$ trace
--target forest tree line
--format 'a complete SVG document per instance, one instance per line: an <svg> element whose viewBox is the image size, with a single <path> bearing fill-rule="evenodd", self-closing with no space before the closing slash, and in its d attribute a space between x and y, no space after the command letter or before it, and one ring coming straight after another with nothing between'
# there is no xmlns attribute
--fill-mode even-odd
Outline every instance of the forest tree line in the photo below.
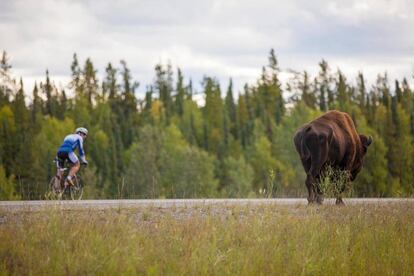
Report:
<svg viewBox="0 0 414 276"><path fill-rule="evenodd" d="M6 51L2 54L0 64L0 199L40 199L44 197L49 181L56 169L52 161L64 137L80 125L89 129L89 135L84 144L89 165L80 172L86 187L85 195L90 198L160 198L302 196L307 195L304 183L305 176L299 157L294 148L292 138L297 127L332 109L344 111L351 115L359 132L373 137L374 142L369 148L364 167L353 186L353 196L413 196L414 189L414 93L406 79L390 81L386 73L378 75L376 83L369 88L363 74L359 73L356 81L348 80L340 70L333 71L324 59L319 64L319 72L315 77L306 72L298 72L283 86L280 80L280 68L275 54L272 49L268 56L268 62L255 84L248 84L235 96L231 79L224 89L213 76L204 76L200 91L195 91L191 80L186 80L181 69L174 70L170 64L155 65L154 83L146 87L145 99L137 99L136 93L139 83L133 78L126 62L107 65L100 81L97 76L97 70L90 59L80 63L75 53L71 65L71 81L65 89L56 87L47 70L43 81L35 84L33 91L25 91L23 79L15 79ZM200 107L194 96L201 93L205 103ZM25 98L31 94L30 101Z"/></svg>

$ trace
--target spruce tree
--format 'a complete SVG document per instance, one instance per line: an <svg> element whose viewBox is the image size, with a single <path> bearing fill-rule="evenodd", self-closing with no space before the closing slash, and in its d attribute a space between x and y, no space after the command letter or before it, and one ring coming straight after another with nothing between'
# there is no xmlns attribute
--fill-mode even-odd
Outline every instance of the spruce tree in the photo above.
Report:
<svg viewBox="0 0 414 276"><path fill-rule="evenodd" d="M0 164L3 164L4 170L5 168L6 177L8 177L13 173L14 157L16 153L15 147L16 127L15 117L13 111L9 105L6 105L0 108Z"/></svg>
<svg viewBox="0 0 414 276"><path fill-rule="evenodd" d="M411 134L414 139L414 93L411 89L406 78L404 78L402 84L402 97L401 104L403 108L406 112L409 117L409 121Z"/></svg>
<svg viewBox="0 0 414 276"><path fill-rule="evenodd" d="M183 115L184 107L184 100L186 97L186 93L183 81L183 76L181 71L178 67L177 72L177 83L176 87L175 106L175 110L178 115L181 116Z"/></svg>
<svg viewBox="0 0 414 276"><path fill-rule="evenodd" d="M239 131L238 137L240 137L240 141L243 148L247 148L249 139L248 135L248 131L249 117L248 110L245 99L244 95L239 95L237 108L238 108L237 112L238 126L238 133Z"/></svg>
<svg viewBox="0 0 414 276"><path fill-rule="evenodd" d="M230 79L229 84L225 98L225 109L227 113L226 115L228 118L228 127L233 137L237 138L237 113L236 106L233 95L233 83L232 79Z"/></svg>
<svg viewBox="0 0 414 276"><path fill-rule="evenodd" d="M269 57L269 63L268 67L270 68L270 82L268 86L271 103L275 107L271 107L269 111L277 125L280 124L285 111L284 101L281 86L279 79L280 68L279 68L277 59L273 49L271 49Z"/></svg>
<svg viewBox="0 0 414 276"><path fill-rule="evenodd" d="M56 93L55 88L51 81L50 82L49 72L50 71L46 70L46 81L44 85L40 82L40 87L42 91L46 98L45 105L45 114L53 117L57 117L58 111L58 102Z"/></svg>
<svg viewBox="0 0 414 276"><path fill-rule="evenodd" d="M31 122L34 127L35 130L39 128L39 121L41 118L42 114L42 110L43 102L40 96L39 95L38 86L37 88L37 84L35 81L33 92L33 98L31 108Z"/></svg>
<svg viewBox="0 0 414 276"><path fill-rule="evenodd" d="M98 81L96 76L97 70L95 70L94 66L90 58L87 58L84 67L82 74L81 85L84 91L82 91L84 94L87 100L88 105L88 109L91 110L96 99L98 95Z"/></svg>
<svg viewBox="0 0 414 276"><path fill-rule="evenodd" d="M207 136L208 142L208 147L210 151L214 153L218 153L219 147L222 140L223 130L223 114L224 116L223 107L224 105L221 96L221 92L219 84L216 80L210 77L205 77L203 82L205 97L204 115L204 119L206 123Z"/></svg>
<svg viewBox="0 0 414 276"><path fill-rule="evenodd" d="M81 78L81 71L76 53L74 53L73 56L73 60L71 66L71 70L72 78L71 85L75 90L79 89Z"/></svg>
<svg viewBox="0 0 414 276"><path fill-rule="evenodd" d="M9 63L9 59L7 55L6 51L3 51L1 60L0 61L0 108L5 105L10 103L10 99L11 89L10 85L12 81L10 74L10 70L12 67Z"/></svg>
<svg viewBox="0 0 414 276"><path fill-rule="evenodd" d="M133 81L130 71L125 61L121 60L121 66L122 86L121 84L122 93L121 106L122 114L119 118L121 119L120 123L122 131L122 138L124 147L127 148L131 145L136 134L136 127L138 122L137 105L137 100L135 96L135 91L138 87L140 83Z"/></svg>
<svg viewBox="0 0 414 276"><path fill-rule="evenodd" d="M349 112L349 104L348 91L347 93L348 88L346 82L345 76L343 75L341 71L338 70L338 78L336 86L337 94L337 100L338 104L337 107L342 111Z"/></svg>
<svg viewBox="0 0 414 276"><path fill-rule="evenodd" d="M102 89L104 93L108 95L108 99L111 103L112 102L117 98L119 89L119 86L117 82L117 69L113 67L111 63L108 63L108 64L105 70L106 74L106 76L103 82Z"/></svg>
<svg viewBox="0 0 414 276"><path fill-rule="evenodd" d="M363 113L365 115L367 115L366 105L367 97L366 85L364 76L362 72L360 72L358 73L357 82L357 92L358 90L357 97L357 103L360 109Z"/></svg>
<svg viewBox="0 0 414 276"><path fill-rule="evenodd" d="M14 144L12 147L14 151L14 162L13 173L20 181L25 180L28 176L30 172L30 168L32 161L29 148L31 147L32 133L30 127L30 113L26 106L25 101L25 95L24 91L23 82L20 78L20 87L16 94L14 99L11 105L14 116L16 127L16 131L12 143Z"/></svg>
<svg viewBox="0 0 414 276"><path fill-rule="evenodd" d="M388 81L388 77L386 73L385 72L384 76L380 75L381 74L378 75L377 80L376 87L378 95L380 98L381 102L385 107L390 108L391 106L391 96L390 89Z"/></svg>
<svg viewBox="0 0 414 276"><path fill-rule="evenodd" d="M171 117L173 114L173 106L172 93L173 89L172 78L172 73L171 66L172 65L168 64L166 70L161 64L157 64L155 68L156 74L155 89L159 96L159 98L163 104L165 112L166 123L169 124Z"/></svg>
<svg viewBox="0 0 414 276"><path fill-rule="evenodd" d="M390 99L392 100L391 107L391 114L393 126L392 130L393 130L391 139L389 141L389 151L388 155L391 175L397 180L401 190L397 191L403 195L408 195L414 193L414 174L412 173L414 168L414 148L413 139L410 135L409 117L399 103L396 95Z"/></svg>
<svg viewBox="0 0 414 276"><path fill-rule="evenodd" d="M334 100L334 95L330 87L330 83L329 70L328 63L324 60L322 60L319 64L320 68L319 77L318 75L319 95L319 109L324 112L328 110L333 108Z"/></svg>
<svg viewBox="0 0 414 276"><path fill-rule="evenodd" d="M299 88L301 92L302 96L302 100L306 105L307 106L313 109L316 108L316 97L314 91L312 91L310 82L309 81L309 74L305 71L304 70L303 77L303 81L300 81L299 84Z"/></svg>

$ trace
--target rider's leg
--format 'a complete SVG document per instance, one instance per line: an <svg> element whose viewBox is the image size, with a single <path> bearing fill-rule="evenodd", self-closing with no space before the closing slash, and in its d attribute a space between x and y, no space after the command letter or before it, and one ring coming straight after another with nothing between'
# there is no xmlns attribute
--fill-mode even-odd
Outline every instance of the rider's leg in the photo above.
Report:
<svg viewBox="0 0 414 276"><path fill-rule="evenodd" d="M76 155L72 152L71 152L68 154L68 158L72 164L72 166L65 182L65 187L67 184L71 184L73 185L72 179L76 174L79 170L80 166L80 163Z"/></svg>
<svg viewBox="0 0 414 276"><path fill-rule="evenodd" d="M74 182L72 180L78 171L80 167L80 163L78 160L78 162L72 165L69 172L64 185L65 185L65 189L68 185L74 185Z"/></svg>
<svg viewBox="0 0 414 276"><path fill-rule="evenodd" d="M59 168L61 167L57 167L57 173L56 174L59 180L62 178L63 174L63 171Z"/></svg>
<svg viewBox="0 0 414 276"><path fill-rule="evenodd" d="M59 180L62 178L63 174L63 170L62 169L64 168L66 157L67 159L67 153L63 152L58 152L56 157L57 165L57 172L56 174Z"/></svg>
<svg viewBox="0 0 414 276"><path fill-rule="evenodd" d="M69 175L71 179L79 170L80 166L80 162L79 161L75 163L71 168L69 172L69 173L68 177Z"/></svg>
<svg viewBox="0 0 414 276"><path fill-rule="evenodd" d="M55 178L53 185L53 187L55 190L56 191L60 190L62 188L61 185L61 180L63 176L63 172L60 168L60 166L57 166L57 172L56 174L57 178Z"/></svg>

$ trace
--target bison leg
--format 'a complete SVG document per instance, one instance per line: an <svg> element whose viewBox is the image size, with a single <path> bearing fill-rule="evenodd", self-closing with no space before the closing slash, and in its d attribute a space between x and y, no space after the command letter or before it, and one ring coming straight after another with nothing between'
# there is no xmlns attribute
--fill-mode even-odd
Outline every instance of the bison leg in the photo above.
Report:
<svg viewBox="0 0 414 276"><path fill-rule="evenodd" d="M318 176L314 179L316 179L314 187L316 201L318 204L322 204L324 199L323 196L323 194L320 187L320 176Z"/></svg>
<svg viewBox="0 0 414 276"><path fill-rule="evenodd" d="M336 200L336 204L339 205L345 205L344 201L342 200L342 196L341 196L349 187L349 183L344 184L341 188L340 191L340 192L337 196Z"/></svg>
<svg viewBox="0 0 414 276"><path fill-rule="evenodd" d="M342 199L342 197L337 197L336 201L336 205L345 205L345 204Z"/></svg>
<svg viewBox="0 0 414 276"><path fill-rule="evenodd" d="M324 199L322 194L318 193L317 193L316 197L316 201L318 204L322 204Z"/></svg>
<svg viewBox="0 0 414 276"><path fill-rule="evenodd" d="M315 203L316 199L315 187L316 183L314 178L310 175L307 175L306 182L306 186L308 190L308 204L310 204Z"/></svg>
<svg viewBox="0 0 414 276"><path fill-rule="evenodd" d="M328 138L326 134L322 134L310 133L307 140L307 146L310 150L311 160L311 165L308 173L312 178L313 201L315 201L315 199L318 204L322 204L323 200L323 196L318 184L318 181L320 177L321 170L324 165L327 161L328 157Z"/></svg>

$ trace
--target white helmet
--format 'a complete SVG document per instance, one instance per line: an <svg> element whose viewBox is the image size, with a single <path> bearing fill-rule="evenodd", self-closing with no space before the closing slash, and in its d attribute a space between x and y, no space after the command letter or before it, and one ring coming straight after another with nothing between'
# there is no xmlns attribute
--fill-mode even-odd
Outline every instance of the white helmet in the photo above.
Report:
<svg viewBox="0 0 414 276"><path fill-rule="evenodd" d="M78 127L80 128L77 128L75 132L77 133L81 133L85 135L88 135L88 130L87 129L83 127Z"/></svg>

